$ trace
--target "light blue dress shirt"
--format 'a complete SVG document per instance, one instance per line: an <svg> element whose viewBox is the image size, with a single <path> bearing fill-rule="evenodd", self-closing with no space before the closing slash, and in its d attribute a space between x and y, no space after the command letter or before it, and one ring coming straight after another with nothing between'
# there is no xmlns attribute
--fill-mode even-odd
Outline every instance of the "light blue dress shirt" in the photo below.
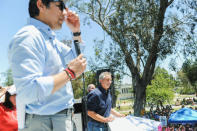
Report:
<svg viewBox="0 0 197 131"><path fill-rule="evenodd" d="M57 40L55 34L49 26L35 19L30 18L27 25L17 32L14 36L10 44L8 53L10 65L12 70L14 82L17 90L17 103L25 106L25 112L30 114L47 115L51 115L56 113L64 109L73 107L74 100L72 87L71 82L67 82L65 86L53 94L51 94L52 90L54 86L54 82L52 76L63 71L69 62L76 57L76 53L73 44L71 49L61 42ZM19 107L17 110L21 108Z"/></svg>

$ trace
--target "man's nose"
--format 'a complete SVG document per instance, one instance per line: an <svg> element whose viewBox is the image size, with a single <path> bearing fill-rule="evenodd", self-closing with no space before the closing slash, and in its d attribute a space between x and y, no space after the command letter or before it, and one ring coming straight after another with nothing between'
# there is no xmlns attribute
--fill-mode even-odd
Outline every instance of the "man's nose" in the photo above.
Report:
<svg viewBox="0 0 197 131"><path fill-rule="evenodd" d="M66 9L63 9L63 14L66 18L67 15L67 13Z"/></svg>

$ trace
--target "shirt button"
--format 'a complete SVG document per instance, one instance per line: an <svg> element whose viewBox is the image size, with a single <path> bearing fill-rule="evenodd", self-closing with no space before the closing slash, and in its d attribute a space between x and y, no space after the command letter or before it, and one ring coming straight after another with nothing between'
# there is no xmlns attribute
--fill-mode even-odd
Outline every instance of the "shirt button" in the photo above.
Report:
<svg viewBox="0 0 197 131"><path fill-rule="evenodd" d="M47 30L50 31L50 29Z"/></svg>

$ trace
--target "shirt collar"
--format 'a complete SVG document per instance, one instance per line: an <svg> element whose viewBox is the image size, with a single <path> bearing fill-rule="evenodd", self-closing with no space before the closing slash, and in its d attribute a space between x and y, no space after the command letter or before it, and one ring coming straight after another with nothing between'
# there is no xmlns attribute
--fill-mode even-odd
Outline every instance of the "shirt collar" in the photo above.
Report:
<svg viewBox="0 0 197 131"><path fill-rule="evenodd" d="M106 90L101 86L98 87L101 92L107 94L109 89L107 90Z"/></svg>
<svg viewBox="0 0 197 131"><path fill-rule="evenodd" d="M27 23L31 25L33 25L39 29L40 29L46 33L49 37L49 39L54 39L55 37L56 36L54 31L46 24L34 18L31 17L29 18Z"/></svg>

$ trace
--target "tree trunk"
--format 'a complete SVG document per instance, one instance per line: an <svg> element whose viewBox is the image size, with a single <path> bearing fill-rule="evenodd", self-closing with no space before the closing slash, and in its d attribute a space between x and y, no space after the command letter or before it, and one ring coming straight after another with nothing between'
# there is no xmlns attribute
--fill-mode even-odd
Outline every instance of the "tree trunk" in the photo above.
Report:
<svg viewBox="0 0 197 131"><path fill-rule="evenodd" d="M146 86L144 86L140 83L143 83L139 81L136 81L136 84L133 84L134 90L134 115L136 116L140 116L141 114L142 109L146 108L145 107L146 97Z"/></svg>

